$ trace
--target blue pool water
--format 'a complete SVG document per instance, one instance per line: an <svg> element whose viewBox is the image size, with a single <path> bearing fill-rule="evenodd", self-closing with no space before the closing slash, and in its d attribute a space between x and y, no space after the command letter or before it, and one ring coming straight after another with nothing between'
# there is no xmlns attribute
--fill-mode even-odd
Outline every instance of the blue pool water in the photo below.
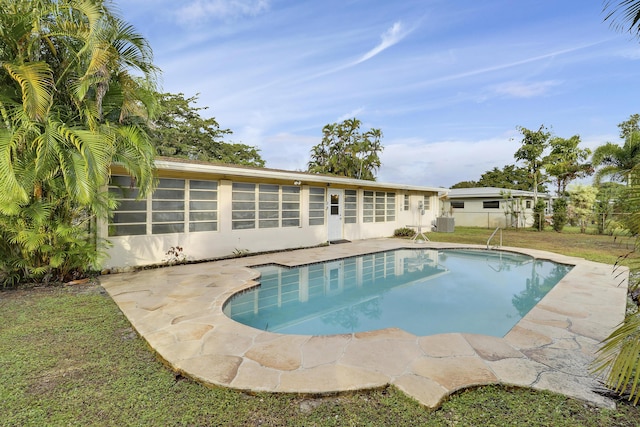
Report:
<svg viewBox="0 0 640 427"><path fill-rule="evenodd" d="M440 250L418 249L401 249L292 268L272 265L256 267L261 273L260 286L234 295L223 308L226 315L239 322L263 330L288 334L327 335L367 331L395 327L419 336L453 332L475 333L502 337L561 279L568 273L572 267L511 252L460 249Z"/></svg>

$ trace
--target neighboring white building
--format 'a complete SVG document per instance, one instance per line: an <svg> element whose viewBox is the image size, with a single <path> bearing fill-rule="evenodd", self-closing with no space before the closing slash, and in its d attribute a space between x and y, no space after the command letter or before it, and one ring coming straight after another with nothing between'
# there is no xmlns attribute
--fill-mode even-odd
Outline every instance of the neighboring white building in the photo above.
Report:
<svg viewBox="0 0 640 427"><path fill-rule="evenodd" d="M500 227L518 227L533 226L534 193L530 191L513 190L491 187L451 189L443 203L443 214L453 216L456 226L469 226L493 228ZM552 198L549 194L538 193L538 198L544 200L546 204L545 215L551 214Z"/></svg>
<svg viewBox="0 0 640 427"><path fill-rule="evenodd" d="M308 173L215 164L159 157L156 161L158 185L153 194L142 200L136 200L138 190L122 168L114 165L109 191L120 203L111 220L98 223L98 236L107 239L113 244L107 250L108 257L103 263L104 268L119 268L163 263L172 258L170 251L181 248L180 254L190 260L203 260L243 253L290 249L313 246L333 241L365 239L392 236L396 228L422 225L428 229L439 213L439 193L449 191L443 188L393 184Z"/></svg>

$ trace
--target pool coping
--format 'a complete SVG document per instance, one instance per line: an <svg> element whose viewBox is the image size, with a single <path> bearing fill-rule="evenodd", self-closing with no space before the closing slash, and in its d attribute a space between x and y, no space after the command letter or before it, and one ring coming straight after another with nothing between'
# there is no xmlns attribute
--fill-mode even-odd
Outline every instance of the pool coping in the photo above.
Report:
<svg viewBox="0 0 640 427"><path fill-rule="evenodd" d="M604 407L614 407L614 402L595 392L601 385L588 369L601 343L625 317L629 269L620 266L614 274L613 266L538 250L507 247L501 249L575 266L504 338L473 334L455 333L419 337L395 328L359 333L325 336L287 335L258 330L231 320L221 311L225 301L237 292L255 286L258 273L248 266L273 263L294 266L401 248L485 248L481 246L430 242L414 243L400 239L371 239L333 245L101 276L100 282L137 331L169 366L177 372L207 384L249 391L320 394L331 394L393 385L429 408L436 408L449 395L462 388L490 384L512 385L556 392Z"/></svg>

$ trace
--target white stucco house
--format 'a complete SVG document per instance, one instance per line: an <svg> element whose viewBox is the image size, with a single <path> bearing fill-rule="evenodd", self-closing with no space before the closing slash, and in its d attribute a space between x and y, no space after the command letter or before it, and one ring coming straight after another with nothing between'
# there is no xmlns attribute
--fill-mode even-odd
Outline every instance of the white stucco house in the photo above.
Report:
<svg viewBox="0 0 640 427"><path fill-rule="evenodd" d="M112 242L102 268L118 269L166 262L176 248L181 248L180 255L189 260L205 260L237 254L308 247L330 242L392 236L395 228L423 225L427 228L439 214L439 195L448 192L444 188L385 183L309 173L217 164L168 158L159 158L155 161L158 184L153 194L142 200L137 199L138 192L135 184L122 168L113 165L109 191L120 202L112 218L98 222L98 235Z"/></svg>
<svg viewBox="0 0 640 427"><path fill-rule="evenodd" d="M492 187L451 189L443 201L442 210L444 215L453 216L456 226L468 226L494 228L499 227L520 227L531 226L533 222L534 193L530 191L514 190ZM538 192L537 197L545 201L546 205L545 215L551 214L552 204L552 197L548 194Z"/></svg>

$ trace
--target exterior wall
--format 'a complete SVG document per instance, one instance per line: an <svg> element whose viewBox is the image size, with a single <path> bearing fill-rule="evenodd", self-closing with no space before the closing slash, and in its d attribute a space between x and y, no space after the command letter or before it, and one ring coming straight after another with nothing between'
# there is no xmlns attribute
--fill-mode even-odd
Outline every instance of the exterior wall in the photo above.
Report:
<svg viewBox="0 0 640 427"><path fill-rule="evenodd" d="M319 245L327 242L330 210L327 188L341 188L335 185L300 185L300 225L292 227L258 228L257 221L254 228L246 229L232 229L232 186L235 181L233 177L217 180L213 177L198 176L192 179L217 181L217 231L181 232L152 234L152 198L147 199L146 235L131 235L109 236L109 225L106 220L99 223L99 235L111 242L103 268L117 269L162 263L171 259L168 251L179 246L187 260L203 260L228 256L242 252L258 252L289 249ZM423 231L429 231L437 213L437 192L406 191L390 188L383 190L389 193L395 193L395 220L364 222L363 213L365 191L381 192L379 188L357 188L357 211L356 222L345 224L342 219L342 239L355 240L392 236L395 229L406 226L423 224ZM310 188L324 188L325 200L324 215L324 225L309 225ZM426 209L424 215L420 215L418 208L419 202L423 200L426 194L430 209ZM291 181L278 182L271 179L268 183L284 186L291 186ZM405 210L404 199L405 194L409 195L409 209ZM245 179L240 182L260 184L257 180L249 181ZM181 176L177 179L191 180L190 176ZM343 189L356 189L351 186ZM189 230L188 224L184 230ZM344 199L342 208L344 212Z"/></svg>
<svg viewBox="0 0 640 427"><path fill-rule="evenodd" d="M485 199L477 198L456 198L455 201L464 202L464 208L451 208L451 200L444 202L444 212L452 212L456 226L482 227L491 228L502 227L500 228L516 227L515 220L511 215L504 215L507 212L506 201L495 198L489 198ZM533 206L533 199L522 199L523 206L518 225L520 227L529 227L533 225L533 216L534 212L532 208L526 208L526 202L530 201L531 206ZM483 202L489 201L499 201L499 208L483 208ZM545 213L549 213L548 207Z"/></svg>

